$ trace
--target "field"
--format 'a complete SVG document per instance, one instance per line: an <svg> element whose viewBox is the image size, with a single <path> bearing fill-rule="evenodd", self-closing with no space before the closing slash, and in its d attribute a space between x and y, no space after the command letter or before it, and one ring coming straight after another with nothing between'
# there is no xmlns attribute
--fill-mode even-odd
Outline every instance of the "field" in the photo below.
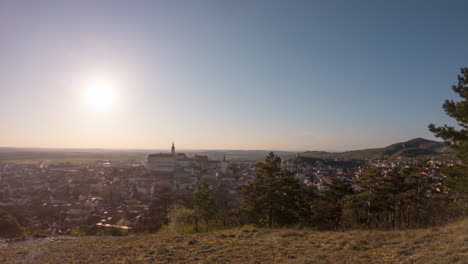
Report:
<svg viewBox="0 0 468 264"><path fill-rule="evenodd" d="M72 237L31 239L24 241L0 244L0 263L7 263L468 263L468 219L442 227L427 229L395 231L369 231L323 232L304 229L278 229L274 230L246 227L200 234L183 234L166 231L161 231L155 234L133 235L122 237Z"/></svg>

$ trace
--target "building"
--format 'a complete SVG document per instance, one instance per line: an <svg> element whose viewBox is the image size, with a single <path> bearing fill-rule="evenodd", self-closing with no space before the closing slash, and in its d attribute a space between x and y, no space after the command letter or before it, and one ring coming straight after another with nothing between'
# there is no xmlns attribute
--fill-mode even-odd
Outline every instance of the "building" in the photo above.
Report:
<svg viewBox="0 0 468 264"><path fill-rule="evenodd" d="M164 173L171 174L177 171L188 171L192 172L196 170L217 170L223 173L227 173L228 163L225 158L221 161L215 160L209 160L208 156L204 156L196 155L191 158L183 153L176 153L174 144L172 142L171 153L164 153L152 154L148 155L147 162L147 168L150 173Z"/></svg>
<svg viewBox="0 0 468 264"><path fill-rule="evenodd" d="M173 154L168 154L161 153L157 154L150 154L147 159L147 169L151 172L161 172L170 173L174 172L176 164L176 156Z"/></svg>

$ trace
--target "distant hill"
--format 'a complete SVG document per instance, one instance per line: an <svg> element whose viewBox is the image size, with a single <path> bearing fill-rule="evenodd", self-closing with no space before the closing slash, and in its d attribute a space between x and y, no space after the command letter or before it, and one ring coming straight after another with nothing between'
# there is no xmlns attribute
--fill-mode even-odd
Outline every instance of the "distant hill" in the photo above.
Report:
<svg viewBox="0 0 468 264"><path fill-rule="evenodd" d="M298 155L303 158L324 159L353 160L362 160L385 159L389 160L421 158L433 158L443 160L455 159L455 152L449 147L445 143L429 140L422 138L417 138L404 142L396 143L383 148L379 148L359 150L340 152L310 151L308 151Z"/></svg>

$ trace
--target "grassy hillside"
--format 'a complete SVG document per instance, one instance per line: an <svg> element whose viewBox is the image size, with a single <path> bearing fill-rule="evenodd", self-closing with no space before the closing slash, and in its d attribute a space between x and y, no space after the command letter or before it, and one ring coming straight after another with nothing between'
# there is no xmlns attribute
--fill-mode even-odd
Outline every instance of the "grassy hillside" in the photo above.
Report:
<svg viewBox="0 0 468 264"><path fill-rule="evenodd" d="M455 158L455 153L451 148L447 147L444 143L421 138L417 138L404 142L396 143L383 148L348 151L335 153L331 152L317 151L308 151L299 155L304 158L329 159L356 160L388 159L407 158L437 158L443 160Z"/></svg>
<svg viewBox="0 0 468 264"><path fill-rule="evenodd" d="M289 229L276 230L258 229L247 227L202 234L179 234L167 231L162 231L156 234L122 237L96 237L47 239L21 242L0 246L0 263L425 263L468 263L468 220L441 227L429 229L397 231L365 231L325 232Z"/></svg>

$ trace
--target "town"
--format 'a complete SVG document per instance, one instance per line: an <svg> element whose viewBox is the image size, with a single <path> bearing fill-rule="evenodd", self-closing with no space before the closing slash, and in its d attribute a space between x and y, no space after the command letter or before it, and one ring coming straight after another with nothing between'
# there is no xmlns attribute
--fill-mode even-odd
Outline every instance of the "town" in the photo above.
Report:
<svg viewBox="0 0 468 264"><path fill-rule="evenodd" d="M169 191L189 200L200 183L208 184L213 191L220 193L230 207L234 208L241 203L240 189L254 180L256 172L256 162L231 162L224 156L221 160L211 159L207 156L197 155L190 156L186 154L177 152L173 143L170 152L149 154L146 160L116 161L105 160L82 164L43 161L18 163L0 162L0 208L10 212L20 219L27 221L27 226L56 235L69 235L75 226L96 226L101 228L117 226L131 230L132 226L126 226L125 223L133 223L133 229L138 223L142 225L148 224L151 204L159 193ZM352 183L369 167L375 167L392 169L410 165L413 161L396 161L374 160L370 162L346 163L331 166L322 161L311 161L296 154L296 157L282 160L282 167L293 174L300 184L316 186L318 190L325 190L332 179L337 178ZM444 163L430 161L423 175L428 178L442 178L438 169ZM444 190L439 181L435 181L433 189L439 192Z"/></svg>

